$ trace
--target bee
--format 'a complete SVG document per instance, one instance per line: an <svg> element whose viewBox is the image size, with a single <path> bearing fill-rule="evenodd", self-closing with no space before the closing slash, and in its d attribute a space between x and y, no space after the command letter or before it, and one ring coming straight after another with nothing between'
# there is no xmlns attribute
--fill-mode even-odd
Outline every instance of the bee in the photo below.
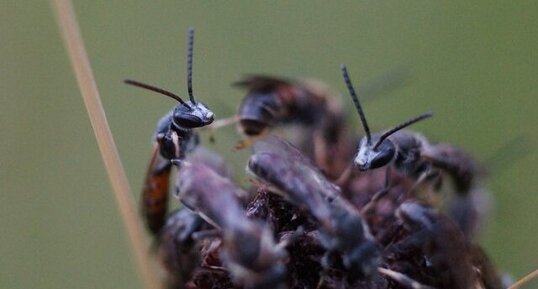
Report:
<svg viewBox="0 0 538 289"><path fill-rule="evenodd" d="M381 273L403 285L408 284L412 276L416 283L429 284L411 288L502 288L500 278L483 252L478 246L469 242L457 225L447 216L428 205L414 201L406 201L400 205L395 213L405 233L393 235L399 240L393 240L387 247L385 251L385 258L388 262L391 269L404 272L397 274L380 269Z"/></svg>
<svg viewBox="0 0 538 289"><path fill-rule="evenodd" d="M155 143L151 159L149 164L141 197L141 211L150 232L156 235L164 225L168 204L168 190L172 164L170 160L181 160L198 145L199 141L197 134L192 129L205 126L212 123L214 119L214 113L205 105L194 98L192 86L192 70L194 35L194 29L189 27L188 34L187 65L187 85L189 101L184 101L178 95L163 89L134 80L125 80L125 83L159 93L174 99L180 103L159 120L153 139Z"/></svg>
<svg viewBox="0 0 538 289"><path fill-rule="evenodd" d="M200 240L212 232L212 226L206 222L198 214L187 208L182 207L169 214L166 219L166 223L160 230L156 240L157 252L163 265L166 270L166 288L185 288L185 283L193 277L195 270L199 265L202 259L201 246ZM198 146L195 150L187 155L185 159L188 163L192 161L202 163L223 177L227 178L231 178L231 171L221 156L203 146Z"/></svg>
<svg viewBox="0 0 538 289"><path fill-rule="evenodd" d="M248 218L245 211L240 202L238 196L242 193L230 180L221 176L202 163L192 162L184 162L178 172L176 195L182 204L194 211L219 230L223 244L220 250L220 258L225 267L231 274L235 282L249 288L278 288L282 283L286 275L285 267L283 262L287 255L282 245L276 244L271 230L266 226L254 220Z"/></svg>
<svg viewBox="0 0 538 289"><path fill-rule="evenodd" d="M313 80L295 80L265 75L254 74L246 76L232 85L246 90L247 94L240 104L237 115L235 119L238 123L238 130L248 138L238 144L237 148L241 149L251 144L253 140L264 136L275 127L285 127L288 136L293 139L294 143L302 147L312 141L312 133L321 127L335 125L330 122L337 122L339 127L343 128L341 103L331 90L323 83Z"/></svg>
<svg viewBox="0 0 538 289"><path fill-rule="evenodd" d="M402 174L415 178L417 184L427 181L431 182L435 189L439 189L442 182L441 173L446 173L451 177L457 193L461 195L468 194L473 185L479 170L478 166L472 157L459 149L447 144L430 144L426 138L420 134L401 130L411 125L431 117L431 112L424 113L401 123L381 134L371 134L364 112L352 84L346 67L342 64L341 68L344 80L358 112L365 135L360 141L353 162L354 167L361 171L372 170L378 168L391 166L396 168Z"/></svg>
<svg viewBox="0 0 538 289"><path fill-rule="evenodd" d="M341 197L339 189L333 184L302 155L299 150L282 139L270 138L264 145L255 147L256 153L248 160L248 169L257 177L275 187L289 202L309 212L320 224L321 242L328 252L324 259L328 262L329 255L334 253L341 254L343 266L351 272L349 276L368 276L374 273L380 259L380 250L369 231L368 225L364 222L360 214L351 204Z"/></svg>

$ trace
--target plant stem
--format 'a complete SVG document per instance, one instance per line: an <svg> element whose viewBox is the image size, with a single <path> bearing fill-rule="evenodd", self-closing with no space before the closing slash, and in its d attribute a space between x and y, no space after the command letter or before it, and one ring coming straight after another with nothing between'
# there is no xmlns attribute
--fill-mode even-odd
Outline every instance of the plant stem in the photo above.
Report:
<svg viewBox="0 0 538 289"><path fill-rule="evenodd" d="M115 199L128 235L128 239L135 256L138 271L142 279L145 289L157 289L161 287L157 274L147 250L147 246L143 228L135 207L133 197L114 142L102 105L99 94L79 29L75 14L70 0L52 0L52 5L56 14L60 30L74 70L75 74L97 141L114 193Z"/></svg>
<svg viewBox="0 0 538 289"><path fill-rule="evenodd" d="M533 279L538 277L538 269L534 271L533 271L509 287L508 289L516 289Z"/></svg>

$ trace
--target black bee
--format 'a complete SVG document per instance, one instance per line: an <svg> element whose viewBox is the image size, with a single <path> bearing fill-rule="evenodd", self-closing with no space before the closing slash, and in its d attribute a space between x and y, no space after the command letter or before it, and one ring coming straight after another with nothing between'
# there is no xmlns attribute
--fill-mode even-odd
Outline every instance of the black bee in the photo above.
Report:
<svg viewBox="0 0 538 289"><path fill-rule="evenodd" d="M321 226L321 242L328 251L326 257L333 253L340 254L344 267L351 272L350 276L368 276L375 272L380 256L380 249L373 239L368 227L360 214L350 203L340 196L340 190L329 181L294 147L283 140L275 138L270 138L261 145L255 146L256 153L249 159L248 168L255 176L275 187L277 192L281 193L289 202L309 212Z"/></svg>
<svg viewBox="0 0 538 289"><path fill-rule="evenodd" d="M331 100L330 92L323 84L313 81L296 81L264 75L250 75L233 84L247 90L247 95L243 100L241 104L237 115L241 132L248 136L256 136L264 133L275 126L281 124L299 123L308 126L312 126L319 121L330 107L327 102Z"/></svg>
<svg viewBox="0 0 538 289"><path fill-rule="evenodd" d="M411 125L431 117L433 113L427 112L408 120L396 126L381 134L371 134L362 108L349 77L346 67L341 65L342 74L350 94L354 102L366 135L360 140L357 151L353 161L354 166L361 171L366 171L390 165L394 166L397 170L405 175L416 178L417 183L432 179L437 190L441 183L441 171L451 176L457 192L462 195L467 194L474 184L474 180L479 170L474 160L466 153L452 146L444 144L433 145L428 142L426 138L419 134L401 130Z"/></svg>
<svg viewBox="0 0 538 289"><path fill-rule="evenodd" d="M230 273L235 282L248 288L279 288L287 274L283 262L287 255L282 245L276 244L271 230L266 226L254 220L248 218L245 211L240 202L238 196L242 194L239 189L227 178L223 177L204 164L195 162L184 162L178 172L177 185L177 196L184 205L197 213L217 228L222 240L222 246L220 250L220 258L226 270Z"/></svg>
<svg viewBox="0 0 538 289"><path fill-rule="evenodd" d="M126 80L125 83L153 91L177 100L179 104L163 117L158 123L154 136L155 145L147 173L141 199L141 210L149 229L153 234L157 234L164 224L168 205L168 189L171 170L171 160L183 159L198 143L198 136L192 129L212 124L215 115L202 103L195 100L192 88L192 69L194 29L189 27L187 62L187 85L189 97L189 101L185 101L175 94L160 88L132 80Z"/></svg>

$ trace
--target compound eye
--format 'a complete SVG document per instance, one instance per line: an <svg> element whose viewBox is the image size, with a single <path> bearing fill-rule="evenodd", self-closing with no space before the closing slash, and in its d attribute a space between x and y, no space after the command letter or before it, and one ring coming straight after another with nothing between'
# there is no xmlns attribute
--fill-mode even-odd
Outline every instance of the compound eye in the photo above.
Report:
<svg viewBox="0 0 538 289"><path fill-rule="evenodd" d="M395 149L392 143L385 141L376 149L376 153L374 157L371 161L371 169L382 167L388 164L393 158L395 153Z"/></svg>
<svg viewBox="0 0 538 289"><path fill-rule="evenodd" d="M191 114L184 114L186 115L181 115L173 117L176 124L182 127L190 128L194 128L202 126L205 124L200 118Z"/></svg>

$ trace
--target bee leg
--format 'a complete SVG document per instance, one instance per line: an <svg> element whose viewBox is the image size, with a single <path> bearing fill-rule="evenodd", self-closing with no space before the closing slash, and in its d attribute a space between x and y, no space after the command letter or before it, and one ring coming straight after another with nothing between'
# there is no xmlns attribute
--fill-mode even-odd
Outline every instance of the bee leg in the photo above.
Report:
<svg viewBox="0 0 538 289"><path fill-rule="evenodd" d="M443 180L442 175L440 171L434 171L436 172L432 172L428 178L429 180L432 184L432 186L435 191L439 191L441 188L443 184Z"/></svg>
<svg viewBox="0 0 538 289"><path fill-rule="evenodd" d="M441 177L441 173L437 170L430 167L421 172L419 176L415 182L408 191L406 195L407 197L416 195L415 194L417 189L422 185L426 183L436 179L437 177ZM432 186L435 191L436 191L437 185L440 181L435 181Z"/></svg>
<svg viewBox="0 0 538 289"><path fill-rule="evenodd" d="M209 136L209 141L212 143L216 142L215 141L215 133L218 129L237 123L239 119L237 115L221 119L215 121L211 124L200 128L199 130L203 131L207 131Z"/></svg>
<svg viewBox="0 0 538 289"><path fill-rule="evenodd" d="M441 171L437 170L438 169L433 169L428 173L426 177L426 181L430 184L431 190L428 191L426 196L428 200L429 203L434 204L435 204L435 206L439 205L441 201L441 197L438 193L440 190L442 186L443 177Z"/></svg>
<svg viewBox="0 0 538 289"><path fill-rule="evenodd" d="M212 265L203 264L200 266L206 269L214 270L218 271L227 272L229 271L224 267L222 266L218 266Z"/></svg>
<svg viewBox="0 0 538 289"><path fill-rule="evenodd" d="M206 230L195 232L192 234L192 239L195 240L199 241L200 240L212 238L221 237L223 232L219 229L213 229L209 230Z"/></svg>
<svg viewBox="0 0 538 289"><path fill-rule="evenodd" d="M258 135L249 137L243 140L238 142L235 146L236 151L237 150L241 150L251 146L254 142L260 139L265 137L267 134L267 132L265 132Z"/></svg>
<svg viewBox="0 0 538 289"><path fill-rule="evenodd" d="M422 284L404 274L388 269L379 267L378 271L382 274L397 282L401 285L407 288L414 289L434 289L436 288L426 285Z"/></svg>
<svg viewBox="0 0 538 289"><path fill-rule="evenodd" d="M314 153L314 158L315 162L321 169L325 171L330 167L329 162L329 157L327 153L328 152L327 145L322 136L320 131L314 131L313 141Z"/></svg>
<svg viewBox="0 0 538 289"><path fill-rule="evenodd" d="M223 127L224 127L235 124L239 121L238 115L234 115L232 116L214 121L212 124L200 128L200 130L208 130L211 132L213 132Z"/></svg>
<svg viewBox="0 0 538 289"><path fill-rule="evenodd" d="M334 184L342 188L346 186L351 178L354 169L353 164L350 164L335 181Z"/></svg>
<svg viewBox="0 0 538 289"><path fill-rule="evenodd" d="M384 187L379 191L375 193L369 201L365 204L361 210L361 214L364 214L370 210L376 202L385 196L389 191L391 186L390 181L391 166L387 166L386 169Z"/></svg>
<svg viewBox="0 0 538 289"><path fill-rule="evenodd" d="M290 235L285 236L282 238L281 239L276 246L279 248L284 249L297 241L304 233L304 228L301 226L294 231L289 234Z"/></svg>

